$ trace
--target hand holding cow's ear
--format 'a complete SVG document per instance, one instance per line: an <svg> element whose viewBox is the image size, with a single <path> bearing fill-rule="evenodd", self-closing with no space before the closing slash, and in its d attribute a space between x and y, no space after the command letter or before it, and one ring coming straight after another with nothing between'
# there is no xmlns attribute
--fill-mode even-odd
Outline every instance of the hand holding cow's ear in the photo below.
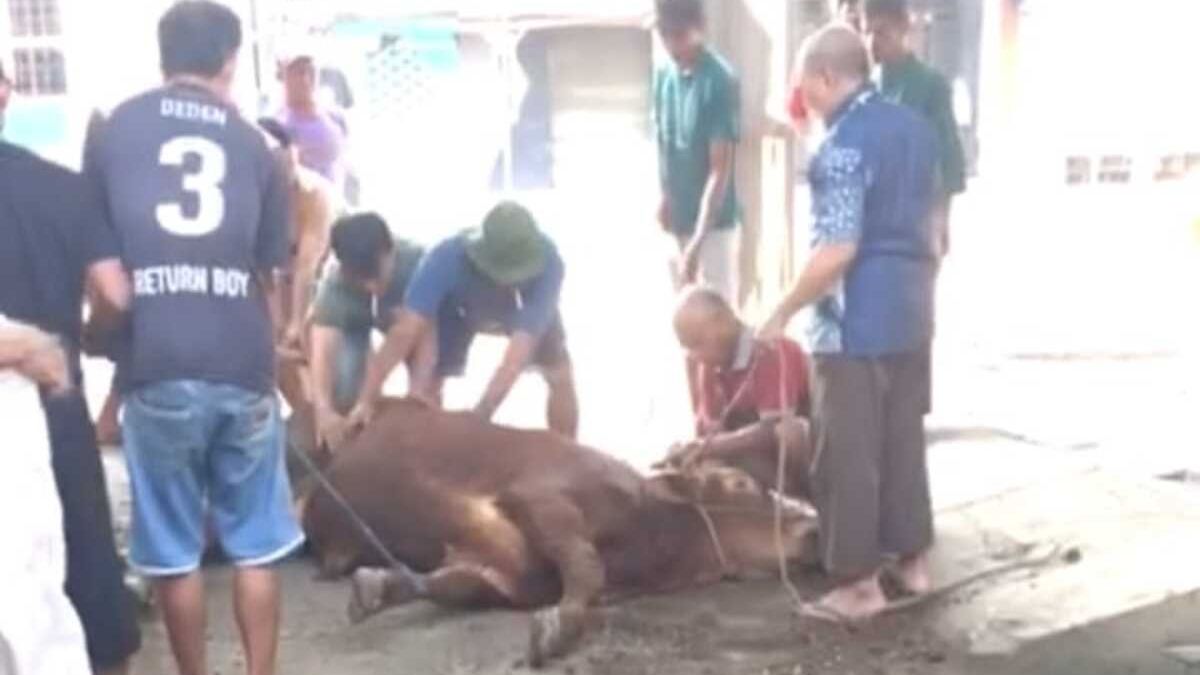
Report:
<svg viewBox="0 0 1200 675"><path fill-rule="evenodd" d="M701 459L704 453L705 445L697 440L674 444L670 447L667 458L653 467L656 468L682 468L690 466Z"/></svg>

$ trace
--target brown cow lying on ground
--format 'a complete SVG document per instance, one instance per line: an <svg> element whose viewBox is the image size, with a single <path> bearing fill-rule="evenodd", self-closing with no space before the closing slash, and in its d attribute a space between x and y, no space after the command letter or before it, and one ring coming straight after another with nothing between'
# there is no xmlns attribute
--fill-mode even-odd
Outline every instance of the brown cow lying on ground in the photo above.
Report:
<svg viewBox="0 0 1200 675"><path fill-rule="evenodd" d="M375 421L338 454L327 476L397 558L418 573L367 568L356 571L350 618L357 622L387 608L420 599L457 607L505 606L519 608L554 607L535 614L528 654L534 667L569 650L584 631L587 609L594 603L639 593L664 592L777 569L773 501L744 472L714 466L702 471L645 478L623 462L550 433L500 428L469 414L434 411L415 401L385 401ZM383 565L330 496L318 489L307 503L303 523L324 575L341 576L363 565ZM810 510L786 501L782 513L786 556L798 558L814 525Z"/></svg>

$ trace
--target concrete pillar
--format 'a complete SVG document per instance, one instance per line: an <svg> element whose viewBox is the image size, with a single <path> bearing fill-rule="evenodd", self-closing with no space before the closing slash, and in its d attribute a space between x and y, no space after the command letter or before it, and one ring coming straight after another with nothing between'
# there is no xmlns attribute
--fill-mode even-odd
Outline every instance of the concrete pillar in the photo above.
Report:
<svg viewBox="0 0 1200 675"><path fill-rule="evenodd" d="M795 3L776 0L707 0L709 35L712 44L736 68L741 84L742 112L742 139L737 152L736 181L743 212L744 237L741 259L741 301L751 312L764 301L764 294L771 298L791 272L791 244L792 154L790 141L769 134L768 110L783 109L794 43L793 34Z"/></svg>

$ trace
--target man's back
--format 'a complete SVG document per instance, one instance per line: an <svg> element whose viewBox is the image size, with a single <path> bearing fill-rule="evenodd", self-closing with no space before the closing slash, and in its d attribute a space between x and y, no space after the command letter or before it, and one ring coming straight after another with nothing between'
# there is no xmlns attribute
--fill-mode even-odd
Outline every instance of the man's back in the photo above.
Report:
<svg viewBox="0 0 1200 675"><path fill-rule="evenodd" d="M282 172L270 154L261 135L233 109L200 87L173 85L134 98L116 109L89 151L89 169L102 189L134 283L133 343L127 381L130 388L166 380L192 379L237 385L251 390L268 391L272 387L274 362L270 319L257 273L285 265L289 240L288 195Z"/></svg>

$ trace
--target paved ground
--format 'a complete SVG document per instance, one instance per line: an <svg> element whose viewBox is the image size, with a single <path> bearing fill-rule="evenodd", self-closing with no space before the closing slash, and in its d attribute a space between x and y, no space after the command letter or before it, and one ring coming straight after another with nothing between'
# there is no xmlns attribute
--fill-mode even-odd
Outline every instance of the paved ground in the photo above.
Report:
<svg viewBox="0 0 1200 675"><path fill-rule="evenodd" d="M1069 192L980 185L957 212L955 249L943 275L935 415L930 419L935 499L943 513L1000 490L1053 479L1053 467L1081 460L1118 471L1150 475L1200 464L1193 454L1200 436L1191 413L1196 409L1197 279L1200 243L1189 228L1188 192L1180 186ZM549 210L572 217L547 220L568 259L567 320L583 402L583 439L644 467L688 429L680 363L664 316L670 303L660 241L642 214L645 204L588 199L588 210L548 204ZM656 673L852 674L984 672L931 630L947 609L939 607L887 620L856 636L792 621L777 583L760 582L722 586L667 598L650 598L603 611L599 630L580 653L554 671L581 675ZM349 629L342 616L343 585L314 583L306 563L285 567L286 611L282 672L291 674L400 672L461 674L518 672L526 624L523 616L502 612L455 616L420 605L386 615L361 628ZM236 641L229 615L227 572L211 571L214 667L221 673L239 672ZM526 378L501 413L502 422L538 424L544 391L536 379ZM137 675L170 671L160 628L148 622L146 648L135 665ZM469 403L483 383L471 379L450 391L451 402ZM475 365L485 370L497 355L494 344L482 346ZM818 592L819 579L803 579L805 592Z"/></svg>

